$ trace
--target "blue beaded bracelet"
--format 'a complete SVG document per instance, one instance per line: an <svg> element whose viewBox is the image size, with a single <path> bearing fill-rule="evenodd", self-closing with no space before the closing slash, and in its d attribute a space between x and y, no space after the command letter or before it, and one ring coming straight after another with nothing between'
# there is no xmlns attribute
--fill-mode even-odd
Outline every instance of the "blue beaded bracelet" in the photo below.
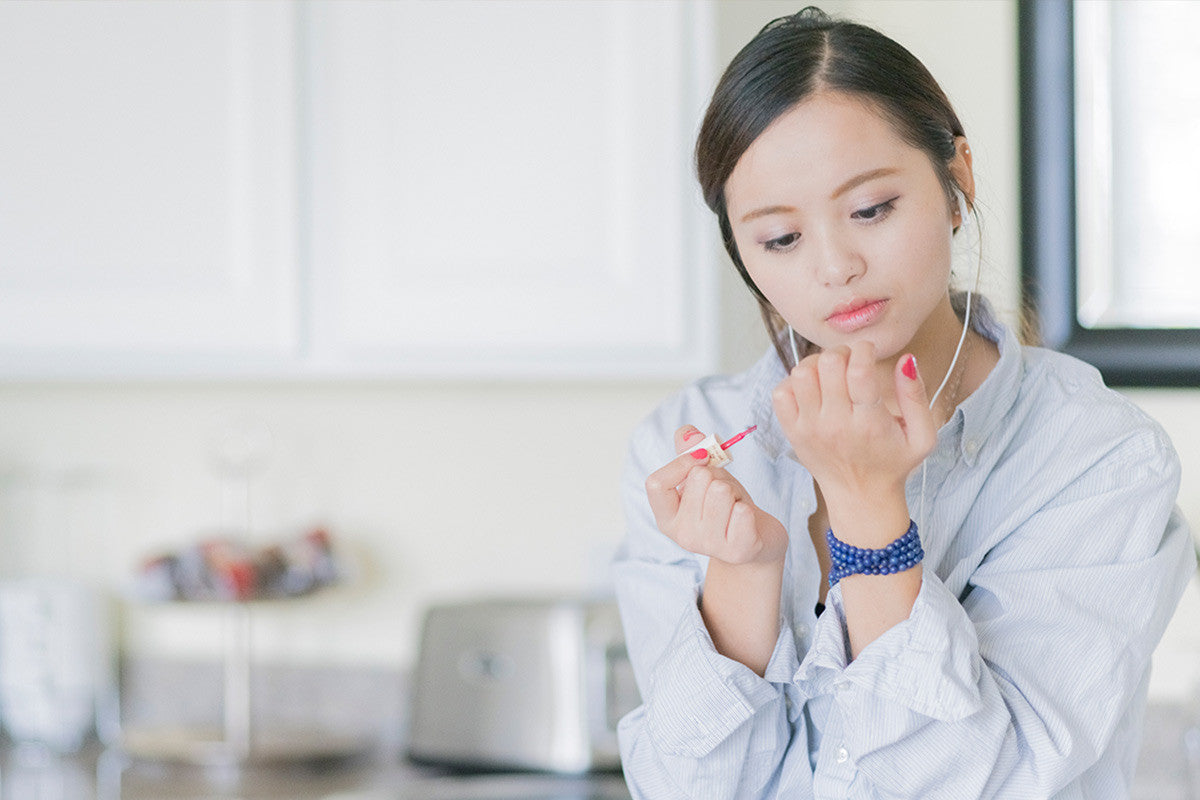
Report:
<svg viewBox="0 0 1200 800"><path fill-rule="evenodd" d="M898 573L911 569L921 562L924 554L921 546L916 523L910 519L910 525L904 534L884 548L872 549L854 547L837 539L830 529L826 535L832 563L829 578L829 586L835 586L840 579L853 574L882 575Z"/></svg>

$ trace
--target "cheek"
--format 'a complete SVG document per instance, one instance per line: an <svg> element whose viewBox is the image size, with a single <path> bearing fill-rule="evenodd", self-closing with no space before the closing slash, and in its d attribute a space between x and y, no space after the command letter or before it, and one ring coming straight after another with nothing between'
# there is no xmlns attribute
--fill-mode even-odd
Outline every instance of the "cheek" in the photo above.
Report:
<svg viewBox="0 0 1200 800"><path fill-rule="evenodd" d="M929 281L947 283L950 276L952 256L952 243L949 226L926 222L919 224L895 227L877 240L873 255L876 263L892 262L905 279L923 283Z"/></svg>
<svg viewBox="0 0 1200 800"><path fill-rule="evenodd" d="M782 269L780 259L768 257L761 249L761 245L754 241L744 241L735 232L735 243L742 263L755 286L774 304L778 287L786 283L786 270Z"/></svg>
<svg viewBox="0 0 1200 800"><path fill-rule="evenodd" d="M771 304L781 313L788 317L788 311L796 305L798 297L802 292L796 291L800 288L799 265L792 260L777 257L767 258L760 257L747 259L743 252L743 264L754 283Z"/></svg>

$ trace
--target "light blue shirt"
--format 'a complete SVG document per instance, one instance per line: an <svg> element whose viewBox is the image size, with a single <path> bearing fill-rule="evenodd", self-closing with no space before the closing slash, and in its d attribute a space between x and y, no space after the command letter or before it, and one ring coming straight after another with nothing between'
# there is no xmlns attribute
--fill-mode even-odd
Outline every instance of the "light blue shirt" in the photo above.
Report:
<svg viewBox="0 0 1200 800"><path fill-rule="evenodd" d="M629 532L613 567L627 642L644 703L621 721L619 732L624 769L633 797L654 800L681 798L948 798L1078 798L1086 800L1127 797L1136 763L1152 653L1196 565L1192 540L1175 504L1179 486L1179 460L1161 428L1118 394L1106 388L1094 368L1061 354L1021 345L982 307L976 328L999 345L1000 360L981 387L960 404L926 463L923 584L911 614L848 662L840 586L830 590L824 615L815 616L821 574L806 522L816 507L812 478L795 459L771 409L770 392L785 374L773 351L740 376L702 379L666 402L634 432L622 488ZM646 499L644 478L674 456L673 432L685 423L725 436L756 423L760 429L733 449L730 470L760 507L780 519L789 531L781 607L781 632L764 677L716 652L697 608L708 559L684 550L657 530ZM917 519L921 501L921 468L907 480L908 507Z"/></svg>

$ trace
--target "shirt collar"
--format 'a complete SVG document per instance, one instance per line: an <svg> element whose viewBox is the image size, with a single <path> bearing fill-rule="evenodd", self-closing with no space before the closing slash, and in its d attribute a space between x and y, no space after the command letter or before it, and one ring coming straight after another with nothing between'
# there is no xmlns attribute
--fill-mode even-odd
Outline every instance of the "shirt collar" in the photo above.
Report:
<svg viewBox="0 0 1200 800"><path fill-rule="evenodd" d="M774 389L787 374L774 348L770 348L764 356L752 366L749 372L749 385L753 387L750 405L752 423L758 425L755 437L757 444L773 461L783 455L792 455L792 449L774 413L771 395Z"/></svg>
<svg viewBox="0 0 1200 800"><path fill-rule="evenodd" d="M1021 345L1012 329L998 321L986 298L978 298L973 304L972 328L996 344L1000 355L999 360L980 386L958 406L956 415L961 417L961 438L959 444L962 456L968 465L973 466L981 448L1016 401L1023 376L1024 368Z"/></svg>

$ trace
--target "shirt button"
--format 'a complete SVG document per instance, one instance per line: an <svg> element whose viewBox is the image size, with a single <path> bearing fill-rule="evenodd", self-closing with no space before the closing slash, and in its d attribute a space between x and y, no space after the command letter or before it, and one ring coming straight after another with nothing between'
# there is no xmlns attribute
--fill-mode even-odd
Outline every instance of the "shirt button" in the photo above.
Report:
<svg viewBox="0 0 1200 800"><path fill-rule="evenodd" d="M975 456L979 452L980 446L977 440L971 439L966 442L966 452L971 456Z"/></svg>
<svg viewBox="0 0 1200 800"><path fill-rule="evenodd" d="M808 627L804 625L800 625L796 630L797 635L800 637L805 637L808 635L809 631Z"/></svg>
<svg viewBox="0 0 1200 800"><path fill-rule="evenodd" d="M837 764L845 763L848 759L848 752L844 746L838 748L837 755Z"/></svg>

